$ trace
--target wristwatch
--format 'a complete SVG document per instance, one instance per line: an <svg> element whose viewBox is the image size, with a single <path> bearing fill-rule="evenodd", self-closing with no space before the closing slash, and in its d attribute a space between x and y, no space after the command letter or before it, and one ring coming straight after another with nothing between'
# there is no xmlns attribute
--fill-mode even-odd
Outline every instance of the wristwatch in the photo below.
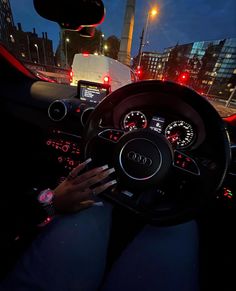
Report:
<svg viewBox="0 0 236 291"><path fill-rule="evenodd" d="M49 188L47 188L39 193L37 198L39 203L41 204L47 213L49 217L53 217L55 213L54 204L53 206L54 192Z"/></svg>

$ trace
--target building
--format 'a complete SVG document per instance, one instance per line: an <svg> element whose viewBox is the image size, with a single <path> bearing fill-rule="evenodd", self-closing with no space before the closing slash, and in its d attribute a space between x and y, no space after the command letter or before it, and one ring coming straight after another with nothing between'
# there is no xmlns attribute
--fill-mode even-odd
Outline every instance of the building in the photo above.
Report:
<svg viewBox="0 0 236 291"><path fill-rule="evenodd" d="M142 52L139 74L140 79L160 79L162 76L162 61L161 63L162 58L162 54L157 52ZM138 65L139 55L138 56L134 58L133 68L137 68Z"/></svg>
<svg viewBox="0 0 236 291"><path fill-rule="evenodd" d="M13 30L14 24L12 12L9 0L0 0L0 41L8 47L10 43L12 30Z"/></svg>
<svg viewBox="0 0 236 291"><path fill-rule="evenodd" d="M47 65L54 65L54 57L53 50L52 41L48 39L47 33L45 32L42 33L42 37L39 37L36 32L34 28L32 32L25 32L23 31L20 23L17 24L17 28L14 23L12 12L9 0L0 0L0 40L16 57L24 62L24 61Z"/></svg>
<svg viewBox="0 0 236 291"><path fill-rule="evenodd" d="M24 32L20 23L18 23L14 29L11 34L11 42L9 48L14 54L17 58L23 61L29 61L35 63L47 65L54 65L54 58L52 40L48 39L47 32L43 32L41 37L39 37L34 28L32 32Z"/></svg>
<svg viewBox="0 0 236 291"><path fill-rule="evenodd" d="M233 89L236 84L235 80L236 78L236 41L235 37L230 39L227 39L211 41L203 41L180 45L178 43L176 46L165 49L161 59L162 73L163 79L183 83L193 88L202 93L216 97L227 98L233 90Z"/></svg>
<svg viewBox="0 0 236 291"><path fill-rule="evenodd" d="M203 64L201 69L199 73L199 86L202 91L208 95L212 96L216 96L224 99L230 95L236 85L236 38L231 38L217 41L209 44L207 49L203 58Z"/></svg>
<svg viewBox="0 0 236 291"><path fill-rule="evenodd" d="M163 79L177 82L181 81L181 76L187 76L186 80L188 80L188 85L193 87L198 78L198 74L202 65L202 57L204 56L205 50L207 47L207 43L203 42L197 42L195 43L184 44L182 45L176 44L176 46L165 49L162 57Z"/></svg>

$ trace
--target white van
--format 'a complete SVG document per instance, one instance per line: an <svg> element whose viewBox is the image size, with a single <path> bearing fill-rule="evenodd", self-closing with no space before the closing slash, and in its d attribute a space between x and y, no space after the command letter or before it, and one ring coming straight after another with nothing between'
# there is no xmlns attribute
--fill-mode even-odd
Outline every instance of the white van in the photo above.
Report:
<svg viewBox="0 0 236 291"><path fill-rule="evenodd" d="M78 81L82 80L87 81L104 84L109 84L111 87L111 91L114 91L119 88L132 82L136 81L135 73L127 66L123 64L118 61L102 55L83 54L75 54L72 65L72 80L71 85L76 86L78 85Z"/></svg>

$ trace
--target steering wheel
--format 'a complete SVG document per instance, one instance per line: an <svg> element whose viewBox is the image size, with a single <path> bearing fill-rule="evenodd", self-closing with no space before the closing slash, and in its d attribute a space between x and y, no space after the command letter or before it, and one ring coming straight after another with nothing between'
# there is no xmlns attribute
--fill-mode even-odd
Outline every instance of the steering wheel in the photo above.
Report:
<svg viewBox="0 0 236 291"><path fill-rule="evenodd" d="M213 107L205 98L189 88L175 83L155 80L150 80L130 84L113 92L100 102L91 115L85 127L85 157L91 157L97 166L106 163L115 168L118 182L117 187L105 193L105 197L114 203L126 208L152 223L163 224L173 224L192 219L201 208L214 198L226 175L230 162L230 145L227 133L221 118ZM123 113L138 107L141 111L145 106L157 112L176 114L182 113L190 119L197 119L197 143L191 147L180 149L173 147L163 133L159 133L149 128L143 128L127 131L122 128L120 120Z"/></svg>

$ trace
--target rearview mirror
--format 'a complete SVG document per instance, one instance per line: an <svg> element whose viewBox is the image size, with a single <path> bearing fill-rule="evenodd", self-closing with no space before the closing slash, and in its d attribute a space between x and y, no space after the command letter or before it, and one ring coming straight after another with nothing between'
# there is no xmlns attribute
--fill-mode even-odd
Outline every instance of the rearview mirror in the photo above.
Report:
<svg viewBox="0 0 236 291"><path fill-rule="evenodd" d="M79 32L80 36L90 38L90 37L94 37L95 33L95 27L83 27Z"/></svg>
<svg viewBox="0 0 236 291"><path fill-rule="evenodd" d="M97 25L103 22L105 13L104 3L100 0L68 0L64 1L52 0L34 0L34 5L35 9L40 16L47 19L58 23L62 28L72 30L80 30L84 27L98 26Z"/></svg>

